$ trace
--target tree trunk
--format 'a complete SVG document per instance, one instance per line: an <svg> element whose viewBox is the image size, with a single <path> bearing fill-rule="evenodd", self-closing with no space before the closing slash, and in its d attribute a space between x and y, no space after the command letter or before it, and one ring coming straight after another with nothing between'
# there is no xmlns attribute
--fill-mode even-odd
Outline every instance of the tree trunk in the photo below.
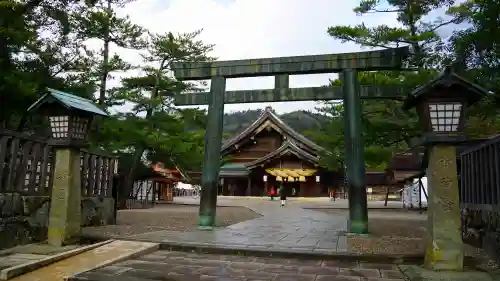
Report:
<svg viewBox="0 0 500 281"><path fill-rule="evenodd" d="M110 34L110 22L111 4L111 0L107 0L107 9L106 11L108 16L104 32L103 42L104 41L103 47L103 51L102 53L103 57L100 81L99 100L99 105L103 105L106 100L106 95L107 79L109 72L109 66L108 68L109 60L109 56Z"/></svg>
<svg viewBox="0 0 500 281"><path fill-rule="evenodd" d="M139 147L135 150L133 158L132 163L128 172L125 177L123 186L118 191L119 195L118 196L119 203L118 204L118 208L121 209L125 209L126 207L126 201L132 193L134 180L137 167L144 152L144 149Z"/></svg>
<svg viewBox="0 0 500 281"><path fill-rule="evenodd" d="M386 189L386 194L385 199L384 206L387 206L388 202L390 188L387 186Z"/></svg>
<svg viewBox="0 0 500 281"><path fill-rule="evenodd" d="M127 192L127 197L133 189L133 184L136 170L139 164L141 158L146 148L141 147L137 147L136 146L132 164L126 178L123 188L124 192ZM155 89L153 90L151 95L151 99L157 98L159 94L159 77L156 77ZM147 111L146 115L146 119L150 118L154 114L151 106ZM164 59L160 64L160 69L162 69L165 65L166 60ZM126 198L125 201L119 203L123 204L127 203L126 202Z"/></svg>

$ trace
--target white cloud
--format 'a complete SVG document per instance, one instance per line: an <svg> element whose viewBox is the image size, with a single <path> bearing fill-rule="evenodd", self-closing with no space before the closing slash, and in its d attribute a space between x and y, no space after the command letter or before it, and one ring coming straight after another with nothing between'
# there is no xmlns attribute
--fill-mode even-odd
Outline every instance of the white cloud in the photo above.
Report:
<svg viewBox="0 0 500 281"><path fill-rule="evenodd" d="M359 1L351 0L340 1L324 0L307 1L303 0L139 0L128 5L121 12L129 15L133 22L143 26L154 32L190 32L197 29L204 29L201 38L207 43L215 44L215 56L222 60L315 54L360 51L359 47L353 44L339 42L327 35L328 26L343 25L352 25L364 22L369 26L381 24L396 25L395 15L387 14L376 14L357 16L351 11ZM262 77L260 78L229 79L227 83L227 90L273 88L273 77ZM325 85L333 74L311 75L291 76L290 87L313 86ZM288 102L270 104L279 112L287 112L300 109L314 109L315 102ZM238 104L225 106L226 111L263 108L268 104ZM132 58L132 54L126 56Z"/></svg>

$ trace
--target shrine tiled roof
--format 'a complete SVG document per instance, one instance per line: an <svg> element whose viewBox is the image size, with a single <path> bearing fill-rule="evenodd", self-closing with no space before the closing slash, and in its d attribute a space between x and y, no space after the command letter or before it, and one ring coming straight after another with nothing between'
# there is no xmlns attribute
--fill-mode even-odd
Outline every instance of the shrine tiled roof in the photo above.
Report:
<svg viewBox="0 0 500 281"><path fill-rule="evenodd" d="M221 146L221 151L223 156L227 150L231 147L238 144L238 143L246 138L250 137L256 130L268 120L282 131L281 133L295 141L296 146L306 146L317 152L326 150L322 147L313 142L292 128L280 119L273 111L271 107L267 107L262 113L257 120L254 121L251 125L238 135Z"/></svg>
<svg viewBox="0 0 500 281"><path fill-rule="evenodd" d="M283 143L281 147L274 151L264 156L245 165L248 168L253 168L260 164L271 160L275 157L279 157L289 153L296 155L298 157L313 163L316 164L319 160L319 158L303 150L296 145L293 141L288 140Z"/></svg>

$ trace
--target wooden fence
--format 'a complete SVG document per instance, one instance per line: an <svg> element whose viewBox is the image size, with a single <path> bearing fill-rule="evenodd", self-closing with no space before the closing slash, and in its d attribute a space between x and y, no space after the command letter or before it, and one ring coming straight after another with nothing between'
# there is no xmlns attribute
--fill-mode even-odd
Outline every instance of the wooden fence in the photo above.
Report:
<svg viewBox="0 0 500 281"><path fill-rule="evenodd" d="M484 249L492 257L500 261L500 136L497 136L467 149L460 154L460 164L459 169L460 173L460 201L462 212L462 231L465 242Z"/></svg>
<svg viewBox="0 0 500 281"><path fill-rule="evenodd" d="M50 194L52 184L53 172L52 149L45 141L29 136L9 131L0 131L0 193L19 193L23 195L42 196Z"/></svg>
<svg viewBox="0 0 500 281"><path fill-rule="evenodd" d="M150 208L154 206L155 202L158 201L158 191L160 183L156 181L152 180L141 180L133 182L133 187L126 201L126 208L131 209Z"/></svg>
<svg viewBox="0 0 500 281"><path fill-rule="evenodd" d="M51 192L54 162L53 154L53 149L45 140L24 134L10 131L0 131L0 194L15 193L27 196L49 196ZM109 155L92 153L82 150L81 163L81 178L82 196L87 197L112 197L113 176L117 173L118 158Z"/></svg>

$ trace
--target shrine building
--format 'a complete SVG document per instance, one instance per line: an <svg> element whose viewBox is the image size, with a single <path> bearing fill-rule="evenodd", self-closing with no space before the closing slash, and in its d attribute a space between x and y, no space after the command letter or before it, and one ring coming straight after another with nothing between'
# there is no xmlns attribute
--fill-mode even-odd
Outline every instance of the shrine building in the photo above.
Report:
<svg viewBox="0 0 500 281"><path fill-rule="evenodd" d="M266 107L259 117L248 128L224 144L221 149L221 156L225 161L220 170L220 181L219 194L235 196L267 196L268 188L282 184L286 188L288 196L307 197L313 197L328 196L328 189L344 186L344 171L336 172L329 171L319 166L319 160L321 155L328 152L323 148L296 131L282 121L273 111L271 107ZM369 194L378 193L385 195L387 186L387 180L384 172L366 174L366 186Z"/></svg>

